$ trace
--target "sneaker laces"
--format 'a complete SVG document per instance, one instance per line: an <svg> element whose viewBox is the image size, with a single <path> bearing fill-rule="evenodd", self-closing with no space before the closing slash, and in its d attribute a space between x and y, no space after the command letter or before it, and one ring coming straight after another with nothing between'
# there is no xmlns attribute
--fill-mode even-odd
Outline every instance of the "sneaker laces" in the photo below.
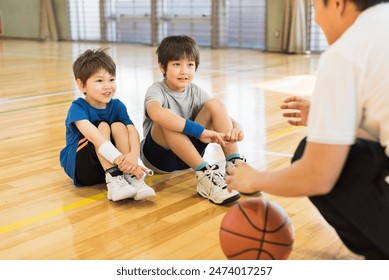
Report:
<svg viewBox="0 0 389 280"><path fill-rule="evenodd" d="M125 179L124 180L124 176L120 175L112 178L116 178L117 183L121 186L126 185L127 183Z"/></svg>
<svg viewBox="0 0 389 280"><path fill-rule="evenodd" d="M127 175L129 180L131 184L135 189L139 189L139 188L144 186L145 184L142 178L144 177L140 178L142 179L137 179L135 176L131 175Z"/></svg>
<svg viewBox="0 0 389 280"><path fill-rule="evenodd" d="M217 171L219 170L219 169L218 165L214 164L215 165L210 166L210 168L206 170L205 171L204 173L209 177L214 186L220 187L223 189L225 189L227 187L224 179L221 173ZM221 187L222 186L224 187Z"/></svg>

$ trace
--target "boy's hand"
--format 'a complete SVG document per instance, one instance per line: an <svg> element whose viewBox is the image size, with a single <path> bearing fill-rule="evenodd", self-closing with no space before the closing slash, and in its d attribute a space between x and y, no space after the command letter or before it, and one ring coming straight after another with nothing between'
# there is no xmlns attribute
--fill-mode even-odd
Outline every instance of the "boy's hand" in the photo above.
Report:
<svg viewBox="0 0 389 280"><path fill-rule="evenodd" d="M118 157L115 161L115 162L118 166L119 169L124 173L128 173L134 175L133 173L137 170L138 166L138 158L137 156L130 153L128 153L120 157Z"/></svg>
<svg viewBox="0 0 389 280"><path fill-rule="evenodd" d="M244 137L244 134L242 130L238 127L232 129L226 133L223 140L231 143L235 142L242 141Z"/></svg>
<svg viewBox="0 0 389 280"><path fill-rule="evenodd" d="M204 143L216 143L222 146L225 146L226 144L224 140L225 134L216 132L211 130L205 129L204 130L200 137L200 141L201 141Z"/></svg>
<svg viewBox="0 0 389 280"><path fill-rule="evenodd" d="M135 155L133 155L130 153L123 155L115 159L115 163L122 172L125 173L133 175L138 179L142 178L144 174L148 175L148 169L143 166L139 165L138 164L138 157Z"/></svg>
<svg viewBox="0 0 389 280"><path fill-rule="evenodd" d="M141 179L143 176L143 175L148 173L148 170L144 167L140 165L138 165L136 169L131 175L134 175L137 179Z"/></svg>

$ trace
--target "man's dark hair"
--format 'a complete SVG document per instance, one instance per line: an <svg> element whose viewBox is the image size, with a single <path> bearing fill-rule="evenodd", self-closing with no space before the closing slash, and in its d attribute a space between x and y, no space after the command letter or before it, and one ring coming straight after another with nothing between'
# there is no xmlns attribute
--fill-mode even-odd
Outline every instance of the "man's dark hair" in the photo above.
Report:
<svg viewBox="0 0 389 280"><path fill-rule="evenodd" d="M195 61L195 67L196 71L200 62L200 55L199 48L197 44L191 37L184 35L176 35L174 36L169 36L164 38L161 42L159 46L156 51L158 57L158 61L163 67L166 71L169 60L170 61L185 59L185 58L191 60Z"/></svg>
<svg viewBox="0 0 389 280"><path fill-rule="evenodd" d="M381 3L389 2L389 0L347 0L354 3L357 7L359 11L363 11L370 7L374 6ZM327 5L329 0L323 0L325 5Z"/></svg>
<svg viewBox="0 0 389 280"><path fill-rule="evenodd" d="M89 49L80 55L73 64L73 71L75 79L80 79L85 86L87 79L97 72L102 69L106 70L111 76L116 76L116 65L110 56L106 52L107 49L100 49L93 50Z"/></svg>

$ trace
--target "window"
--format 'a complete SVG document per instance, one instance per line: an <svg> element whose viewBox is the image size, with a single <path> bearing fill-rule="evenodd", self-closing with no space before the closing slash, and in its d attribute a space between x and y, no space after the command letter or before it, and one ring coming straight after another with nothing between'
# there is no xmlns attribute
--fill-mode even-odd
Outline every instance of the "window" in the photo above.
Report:
<svg viewBox="0 0 389 280"><path fill-rule="evenodd" d="M136 0L67 0L69 15L69 24L71 32L71 40L100 41L132 43L138 43L150 45L158 44L165 37L171 35L185 34L193 37L200 46L217 48L226 47L264 49L266 37L266 0ZM314 23L313 8L308 0L308 33L307 44L312 51L322 51L328 47L321 29Z"/></svg>
<svg viewBox="0 0 389 280"><path fill-rule="evenodd" d="M309 44L308 42L309 49L310 51L317 52L321 52L327 49L328 48L328 44L325 36L323 32L319 26L315 23L314 18L314 9L312 4L311 1L307 1L309 2L308 10L310 11L308 17L308 30L309 38L308 36Z"/></svg>

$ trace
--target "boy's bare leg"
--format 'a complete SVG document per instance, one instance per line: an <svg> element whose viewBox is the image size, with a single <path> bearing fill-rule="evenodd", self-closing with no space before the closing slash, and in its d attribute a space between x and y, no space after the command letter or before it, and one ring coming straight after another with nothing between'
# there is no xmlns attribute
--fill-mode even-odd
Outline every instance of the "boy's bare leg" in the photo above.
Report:
<svg viewBox="0 0 389 280"><path fill-rule="evenodd" d="M106 180L108 192L107 197L110 200L116 201L128 198L134 197L135 193L135 189L130 185L122 180L122 181L117 179L122 175L115 174L113 173L117 173L118 169L112 171L112 174L109 170L108 172L111 176L106 176ZM110 141L111 133L111 127L107 123L103 122L98 125L99 130L107 141ZM104 157L100 155L96 149L96 153L105 172L115 166L104 158Z"/></svg>
<svg viewBox="0 0 389 280"><path fill-rule="evenodd" d="M124 124L118 122L112 124L112 136L115 141L115 145L118 150L122 153L125 154L129 152L130 152L130 147L129 134L127 128Z"/></svg>
<svg viewBox="0 0 389 280"><path fill-rule="evenodd" d="M172 150L177 156L189 166L194 169L204 161L193 144L187 136L181 133L165 129L154 123L151 132L152 137L155 142L159 145L168 150Z"/></svg>
<svg viewBox="0 0 389 280"><path fill-rule="evenodd" d="M111 131L110 127L107 123L103 122L98 125L98 129L102 134L107 141L110 141L110 137ZM103 170L106 170L113 167L115 166L107 160L101 155L99 153L96 147L96 154L103 168Z"/></svg>
<svg viewBox="0 0 389 280"><path fill-rule="evenodd" d="M218 132L225 133L233 129L232 121L228 113L226 108L222 102L217 99L211 99L205 103L203 107L200 111L195 120L198 123L202 124L206 128ZM235 142L222 147L225 156L227 156L235 153L239 153L238 146L236 142Z"/></svg>

